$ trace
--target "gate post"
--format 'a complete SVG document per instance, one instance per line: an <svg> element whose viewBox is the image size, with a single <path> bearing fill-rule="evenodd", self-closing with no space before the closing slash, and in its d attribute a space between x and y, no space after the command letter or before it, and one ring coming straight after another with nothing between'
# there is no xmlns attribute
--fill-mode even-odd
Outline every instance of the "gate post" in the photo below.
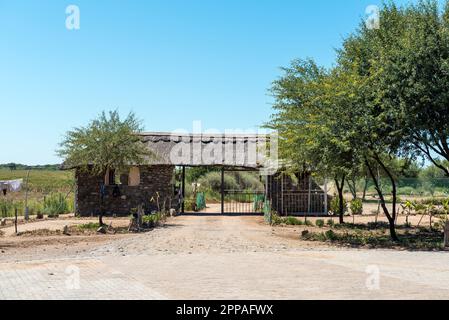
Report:
<svg viewBox="0 0 449 320"><path fill-rule="evenodd" d="M328 183L327 178L325 178L324 185L324 215L328 215L328 195L327 197L328 191Z"/></svg>
<svg viewBox="0 0 449 320"><path fill-rule="evenodd" d="M311 215L311 191L312 181L311 174L309 175L308 186L308 215Z"/></svg>
<svg viewBox="0 0 449 320"><path fill-rule="evenodd" d="M184 215L185 211L185 166L183 166L182 169L182 187L181 185L182 191L182 196L181 211Z"/></svg>
<svg viewBox="0 0 449 320"><path fill-rule="evenodd" d="M221 171L221 214L224 214L224 172L225 174L224 166Z"/></svg>
<svg viewBox="0 0 449 320"><path fill-rule="evenodd" d="M449 221L446 221L445 227L444 238L444 245L445 247L449 247Z"/></svg>

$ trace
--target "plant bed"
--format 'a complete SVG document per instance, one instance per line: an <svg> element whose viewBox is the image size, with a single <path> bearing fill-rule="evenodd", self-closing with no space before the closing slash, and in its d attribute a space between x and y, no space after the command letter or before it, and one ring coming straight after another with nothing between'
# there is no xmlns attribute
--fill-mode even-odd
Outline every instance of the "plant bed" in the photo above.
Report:
<svg viewBox="0 0 449 320"><path fill-rule="evenodd" d="M96 231L101 227L98 223L88 223L86 224L69 226L66 233L64 233L63 229L54 230L46 229L39 229L30 231L20 232L16 236L23 237L28 237L51 236L82 236L80 235L89 236L101 234ZM106 234L128 234L128 227L123 226L121 227L110 227L106 226Z"/></svg>
<svg viewBox="0 0 449 320"><path fill-rule="evenodd" d="M443 243L444 235L440 230L431 229L423 227L418 227L398 226L397 231L400 241L396 242L392 241L389 234L388 225L380 222L379 224L355 225L348 224L340 225L320 231L313 230L301 235L301 240L330 243L341 246L372 248L381 248L403 250L442 251L446 250Z"/></svg>

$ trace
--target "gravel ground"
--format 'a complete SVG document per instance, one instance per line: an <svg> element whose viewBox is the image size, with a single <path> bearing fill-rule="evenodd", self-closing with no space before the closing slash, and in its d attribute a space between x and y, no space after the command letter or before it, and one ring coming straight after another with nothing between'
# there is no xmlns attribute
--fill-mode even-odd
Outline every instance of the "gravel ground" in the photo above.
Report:
<svg viewBox="0 0 449 320"><path fill-rule="evenodd" d="M449 256L447 252L415 252L384 250L346 249L299 241L299 230L292 228L273 228L263 224L263 217L239 216L206 216L183 216L169 219L165 226L144 234L82 238L65 240L43 239L34 246L23 246L18 249L13 245L0 247L3 252L0 256L0 299L136 299L278 299L449 299ZM67 286L71 270L77 270L80 279L78 288Z"/></svg>

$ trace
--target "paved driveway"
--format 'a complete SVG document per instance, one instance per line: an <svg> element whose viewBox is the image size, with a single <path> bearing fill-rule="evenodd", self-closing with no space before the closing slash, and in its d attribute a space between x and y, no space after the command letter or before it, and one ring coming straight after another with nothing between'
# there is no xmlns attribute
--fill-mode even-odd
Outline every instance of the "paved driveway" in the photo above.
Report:
<svg viewBox="0 0 449 320"><path fill-rule="evenodd" d="M272 228L263 224L260 217L184 216L171 219L166 227L155 230L149 233L111 240L105 244L94 244L87 250L78 251L75 244L69 248L45 251L41 248L30 253L5 251L0 257L0 299L263 299L449 299L449 253L343 249L320 246L299 241L293 229L287 234L282 230Z"/></svg>

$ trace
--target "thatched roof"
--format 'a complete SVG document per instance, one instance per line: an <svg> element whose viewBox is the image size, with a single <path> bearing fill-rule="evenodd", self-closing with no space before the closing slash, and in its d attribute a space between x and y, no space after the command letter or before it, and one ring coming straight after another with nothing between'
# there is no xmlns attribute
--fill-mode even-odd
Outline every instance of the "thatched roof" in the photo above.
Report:
<svg viewBox="0 0 449 320"><path fill-rule="evenodd" d="M152 152L155 155L148 160L151 165L175 165L198 166L220 166L237 167L253 169L264 167L267 144L269 140L269 135L247 134L184 134L151 132L140 134L144 142Z"/></svg>

